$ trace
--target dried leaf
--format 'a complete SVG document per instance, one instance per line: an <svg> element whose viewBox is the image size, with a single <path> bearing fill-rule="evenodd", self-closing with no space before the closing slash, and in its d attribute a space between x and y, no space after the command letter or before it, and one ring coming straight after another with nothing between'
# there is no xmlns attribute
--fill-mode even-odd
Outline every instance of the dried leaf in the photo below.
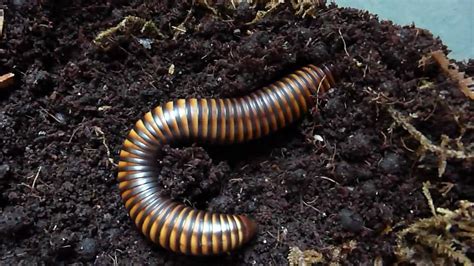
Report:
<svg viewBox="0 0 474 266"><path fill-rule="evenodd" d="M419 67L425 67L431 61L436 62L443 71L446 74L454 81L456 81L460 90L464 93L464 95L474 101L474 80L470 77L465 76L465 73L459 71L459 69L457 65L451 63L443 51L439 50L430 53L429 55L423 57L419 62Z"/></svg>

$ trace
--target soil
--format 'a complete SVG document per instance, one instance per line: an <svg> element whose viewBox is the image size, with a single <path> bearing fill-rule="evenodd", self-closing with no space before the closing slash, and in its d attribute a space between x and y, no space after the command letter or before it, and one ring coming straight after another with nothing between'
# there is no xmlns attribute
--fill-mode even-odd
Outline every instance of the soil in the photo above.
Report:
<svg viewBox="0 0 474 266"><path fill-rule="evenodd" d="M396 233L414 221L432 215L421 189L423 182L429 180L434 187L431 191L436 207L455 208L458 200L474 200L474 177L472 161L449 159L443 176L438 178L438 156L427 151L422 159L416 151L420 144L395 122L387 111L389 105L411 119L411 123L438 146L444 133L452 139L462 136L460 143L471 150L474 133L464 125L472 121L474 108L453 82L435 67L419 68L418 62L427 52L448 48L426 30L410 26L401 27L362 11L331 6L317 10L315 19L295 17L290 6L281 6L255 24L247 24L257 13L242 5L235 12L220 5L220 16L215 16L208 9L196 6L190 14L191 5L177 1L110 1L99 4L95 1L50 1L12 0L5 7L5 27L0 45L0 73L16 73L15 86L0 91L0 151L0 264L132 263L168 265L213 264L256 265L286 265L290 246L322 252L326 260L359 265L381 260L388 264L395 262ZM218 257L196 258L173 254L151 244L136 229L121 202L116 181L118 153L128 131L144 112L161 103L178 98L195 97L232 97L244 95L307 63L319 64L332 62L338 69L338 83L303 120L269 137L239 146L202 146L166 147L161 179L166 191L175 199L208 210L249 215L259 223L259 233L252 242L234 253ZM115 44L105 52L91 42L98 33L118 24L127 15L135 15L154 22L164 36L149 43L139 34L118 36L110 41ZM473 60L459 65L470 75L474 75ZM436 188L448 182L454 185L445 196ZM184 22L186 32L178 35L174 27ZM168 73L172 64L175 73Z"/></svg>

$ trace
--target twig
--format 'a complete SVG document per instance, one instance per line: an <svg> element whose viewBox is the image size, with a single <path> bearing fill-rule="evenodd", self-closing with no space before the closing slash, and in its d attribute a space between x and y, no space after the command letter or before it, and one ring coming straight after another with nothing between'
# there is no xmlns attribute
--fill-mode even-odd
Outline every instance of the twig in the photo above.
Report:
<svg viewBox="0 0 474 266"><path fill-rule="evenodd" d="M81 129L83 125L80 125L74 129L71 135L71 136L68 141L67 144L69 144L73 141L72 140L79 129Z"/></svg>
<svg viewBox="0 0 474 266"><path fill-rule="evenodd" d="M324 176L319 176L317 177L334 183L338 185L339 185L341 184L336 181L328 177Z"/></svg>
<svg viewBox="0 0 474 266"><path fill-rule="evenodd" d="M42 167L41 165L38 169L37 173L36 173L35 177L31 186L32 189L35 189L35 185L38 178L40 174Z"/></svg>
<svg viewBox="0 0 474 266"><path fill-rule="evenodd" d="M112 261L112 265L116 266L116 265L118 266L118 263L116 254L115 253L113 258L110 254L107 254L108 256Z"/></svg>
<svg viewBox="0 0 474 266"><path fill-rule="evenodd" d="M445 197L446 197L448 193L452 190L453 187L454 189L455 184L448 182L442 182L440 183L444 186L442 187L438 190L444 198Z"/></svg>
<svg viewBox="0 0 474 266"><path fill-rule="evenodd" d="M302 199L301 198L301 202L306 206L311 208L319 213L320 213L324 216L326 215L325 213L313 206L307 203Z"/></svg>
<svg viewBox="0 0 474 266"><path fill-rule="evenodd" d="M19 185L22 185L28 187L31 191L35 190L35 186L40 174L42 167L43 166L40 166L37 171L35 175L34 175L34 177L32 185L28 185L24 183L20 183ZM26 178L29 179L33 177L33 176L29 176L29 177Z"/></svg>
<svg viewBox="0 0 474 266"><path fill-rule="evenodd" d="M177 31L184 33L186 33L186 29L185 28L181 26L181 24L177 26L172 26L170 27Z"/></svg>
<svg viewBox="0 0 474 266"><path fill-rule="evenodd" d="M414 151L415 153L415 150L408 148L405 142L403 137L401 138L400 138L402 145L405 149L413 153Z"/></svg>
<svg viewBox="0 0 474 266"><path fill-rule="evenodd" d="M350 57L350 56L347 49L347 45L340 29L338 29L339 35L340 35L343 42L345 52L348 57Z"/></svg>
<svg viewBox="0 0 474 266"><path fill-rule="evenodd" d="M229 183L231 184L241 182L244 180L241 178L232 178L234 179L229 179Z"/></svg>
<svg viewBox="0 0 474 266"><path fill-rule="evenodd" d="M47 110L44 108L40 106L41 111L42 111L52 118L57 122L61 124L63 124L63 122L57 118L57 117L52 114Z"/></svg>

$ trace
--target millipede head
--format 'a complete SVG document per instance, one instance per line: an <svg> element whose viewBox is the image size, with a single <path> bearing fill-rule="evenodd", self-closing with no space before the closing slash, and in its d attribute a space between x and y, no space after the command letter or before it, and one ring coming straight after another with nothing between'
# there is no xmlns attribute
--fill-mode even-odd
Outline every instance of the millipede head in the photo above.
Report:
<svg viewBox="0 0 474 266"><path fill-rule="evenodd" d="M331 86L333 86L336 84L336 80L337 80L340 74L340 68L333 64L324 64L326 65L322 65L321 68L323 71L328 77L329 83L330 81Z"/></svg>
<svg viewBox="0 0 474 266"><path fill-rule="evenodd" d="M248 217L241 215L239 215L240 220L241 220L244 227L243 231L244 233L244 243L250 241L255 235L257 233L258 227L255 221L248 218Z"/></svg>

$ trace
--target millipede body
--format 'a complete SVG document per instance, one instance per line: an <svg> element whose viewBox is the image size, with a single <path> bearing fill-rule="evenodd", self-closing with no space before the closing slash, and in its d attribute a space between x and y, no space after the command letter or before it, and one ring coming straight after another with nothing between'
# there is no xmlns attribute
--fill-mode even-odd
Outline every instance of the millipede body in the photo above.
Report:
<svg viewBox="0 0 474 266"><path fill-rule="evenodd" d="M257 228L256 223L245 216L213 213L191 208L162 195L158 179L159 171L158 162L160 147L165 144L173 144L184 141L193 142L203 142L219 144L230 144L252 140L270 134L302 117L315 103L315 98L329 89L335 82L330 68L324 66L320 68L313 65L308 65L272 84L243 97L220 99L180 99L166 103L149 111L137 122L123 143L118 168L119 189L126 208L140 231L151 241L177 253L196 255L214 255L232 251L247 242L255 235Z"/></svg>

